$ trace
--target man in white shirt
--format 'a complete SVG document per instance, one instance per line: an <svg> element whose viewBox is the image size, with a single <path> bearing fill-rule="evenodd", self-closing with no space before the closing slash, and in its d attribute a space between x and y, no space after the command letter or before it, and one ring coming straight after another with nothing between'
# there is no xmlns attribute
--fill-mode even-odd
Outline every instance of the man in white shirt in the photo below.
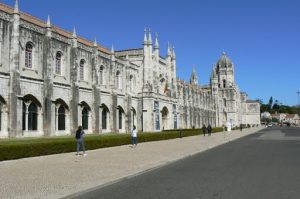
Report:
<svg viewBox="0 0 300 199"><path fill-rule="evenodd" d="M137 130L135 125L134 124L133 129L131 133L132 143L132 147L136 147L137 145Z"/></svg>

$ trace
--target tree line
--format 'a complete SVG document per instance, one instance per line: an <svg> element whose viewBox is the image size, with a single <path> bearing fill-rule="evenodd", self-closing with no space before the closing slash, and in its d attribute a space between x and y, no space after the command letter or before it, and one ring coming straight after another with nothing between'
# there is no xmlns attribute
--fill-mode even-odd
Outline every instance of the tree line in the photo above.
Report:
<svg viewBox="0 0 300 199"><path fill-rule="evenodd" d="M261 113L266 112L268 112L272 114L277 113L298 114L297 113L299 114L300 108L299 110L299 105L297 106L291 106L285 105L281 103L277 100L273 101L273 97L271 96L268 102L268 103L265 104L261 101L263 100L259 100L261 105L260 110Z"/></svg>

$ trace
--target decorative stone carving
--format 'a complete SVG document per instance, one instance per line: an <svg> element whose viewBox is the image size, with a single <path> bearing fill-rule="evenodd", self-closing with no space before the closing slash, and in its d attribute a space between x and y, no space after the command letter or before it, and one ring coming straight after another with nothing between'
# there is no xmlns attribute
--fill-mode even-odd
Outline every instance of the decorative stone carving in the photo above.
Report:
<svg viewBox="0 0 300 199"><path fill-rule="evenodd" d="M37 32L41 34L45 34L45 29L33 24L29 23L25 21L21 20L20 25L21 27L31 30L35 32Z"/></svg>
<svg viewBox="0 0 300 199"><path fill-rule="evenodd" d="M108 59L101 59L101 65L108 66L109 66L110 60Z"/></svg>
<svg viewBox="0 0 300 199"><path fill-rule="evenodd" d="M85 45L79 42L78 43L78 48L80 48L89 52L93 52L93 48Z"/></svg>
<svg viewBox="0 0 300 199"><path fill-rule="evenodd" d="M150 92L152 92L153 88L152 89L152 85L148 80L147 83L145 85L145 91Z"/></svg>
<svg viewBox="0 0 300 199"><path fill-rule="evenodd" d="M259 111L258 104L248 104L248 111L251 112L258 112Z"/></svg>
<svg viewBox="0 0 300 199"><path fill-rule="evenodd" d="M71 40L54 32L52 32L52 38L56 39L57 40L71 45Z"/></svg>
<svg viewBox="0 0 300 199"><path fill-rule="evenodd" d="M109 61L111 57L109 57L111 56L100 51L98 51L98 52L100 56L105 58L109 60L107 61Z"/></svg>
<svg viewBox="0 0 300 199"><path fill-rule="evenodd" d="M11 19L10 15L4 12L0 11L0 19L6 20L7 21L11 21Z"/></svg>

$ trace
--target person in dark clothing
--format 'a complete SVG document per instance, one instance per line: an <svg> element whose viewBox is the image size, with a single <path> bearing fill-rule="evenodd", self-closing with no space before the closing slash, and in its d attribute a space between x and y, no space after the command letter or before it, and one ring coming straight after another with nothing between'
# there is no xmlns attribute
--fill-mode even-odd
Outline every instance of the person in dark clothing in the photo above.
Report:
<svg viewBox="0 0 300 199"><path fill-rule="evenodd" d="M242 131L242 124L240 124L240 131Z"/></svg>
<svg viewBox="0 0 300 199"><path fill-rule="evenodd" d="M212 132L212 128L210 124L209 124L207 128L208 135L210 136Z"/></svg>
<svg viewBox="0 0 300 199"><path fill-rule="evenodd" d="M78 126L78 128L76 132L77 149L77 154L76 152L77 157L79 155L80 147L82 147L83 155L84 156L86 156L85 150L84 139L84 134L85 134L83 130L82 131L82 126Z"/></svg>
<svg viewBox="0 0 300 199"><path fill-rule="evenodd" d="M207 129L204 123L202 127L202 132L205 137L206 131L207 133Z"/></svg>

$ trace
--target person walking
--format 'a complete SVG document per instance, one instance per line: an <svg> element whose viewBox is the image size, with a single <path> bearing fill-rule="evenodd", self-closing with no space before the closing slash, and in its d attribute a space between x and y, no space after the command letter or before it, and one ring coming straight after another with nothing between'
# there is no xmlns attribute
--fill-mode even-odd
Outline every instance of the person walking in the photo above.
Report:
<svg viewBox="0 0 300 199"><path fill-rule="evenodd" d="M84 135L85 134L82 128L82 126L78 126L78 128L76 132L76 136L74 137L76 137L77 145L77 151L76 155L79 156L80 154L80 147L81 147L83 152L83 156L84 156L88 155L85 153Z"/></svg>
<svg viewBox="0 0 300 199"><path fill-rule="evenodd" d="M209 124L207 128L208 134L210 136L212 132L212 128L210 124Z"/></svg>
<svg viewBox="0 0 300 199"><path fill-rule="evenodd" d="M132 147L136 147L137 145L137 130L135 125L134 124L132 131L131 132L132 146Z"/></svg>
<svg viewBox="0 0 300 199"><path fill-rule="evenodd" d="M206 131L207 133L207 129L204 123L202 127L202 132L205 137Z"/></svg>

